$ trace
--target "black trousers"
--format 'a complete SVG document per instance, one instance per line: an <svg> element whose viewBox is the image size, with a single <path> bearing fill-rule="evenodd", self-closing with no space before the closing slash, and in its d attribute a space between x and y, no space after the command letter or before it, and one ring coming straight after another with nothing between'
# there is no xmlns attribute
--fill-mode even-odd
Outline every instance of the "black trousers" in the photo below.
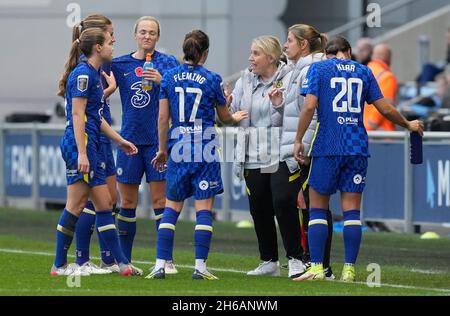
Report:
<svg viewBox="0 0 450 316"><path fill-rule="evenodd" d="M279 261L278 253L277 234L275 222L276 216L287 258L291 258L302 259L303 252L301 246L301 233L299 213L297 205L297 196L301 188L299 173L291 174L286 163L280 163L278 171L274 173L261 173L261 169L246 169L244 174L246 183L251 215L253 219L259 247L260 257L261 261Z"/></svg>

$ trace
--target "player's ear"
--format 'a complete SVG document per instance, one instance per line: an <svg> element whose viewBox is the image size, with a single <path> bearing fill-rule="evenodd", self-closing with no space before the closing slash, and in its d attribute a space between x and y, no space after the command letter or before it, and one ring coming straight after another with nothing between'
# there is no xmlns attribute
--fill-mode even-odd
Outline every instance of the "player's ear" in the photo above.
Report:
<svg viewBox="0 0 450 316"><path fill-rule="evenodd" d="M308 40L304 39L305 40L301 40L300 43L300 47L302 50L306 49L309 45L309 44Z"/></svg>
<svg viewBox="0 0 450 316"><path fill-rule="evenodd" d="M98 53L100 53L102 49L103 46L99 44L95 44L94 46L94 50Z"/></svg>

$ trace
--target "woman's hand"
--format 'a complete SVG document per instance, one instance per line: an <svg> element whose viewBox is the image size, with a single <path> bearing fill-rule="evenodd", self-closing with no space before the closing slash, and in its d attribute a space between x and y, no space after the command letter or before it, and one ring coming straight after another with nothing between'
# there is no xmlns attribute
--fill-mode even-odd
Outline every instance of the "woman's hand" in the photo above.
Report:
<svg viewBox="0 0 450 316"><path fill-rule="evenodd" d="M82 154L78 153L78 165L77 170L82 173L87 174L85 173L89 173L89 168L90 166L88 158L86 153Z"/></svg>
<svg viewBox="0 0 450 316"><path fill-rule="evenodd" d="M230 84L227 80L224 91L224 94L226 98L227 104L226 102L227 107L230 107L231 104L233 99L230 89Z"/></svg>
<svg viewBox="0 0 450 316"><path fill-rule="evenodd" d="M274 106L278 107L279 106L283 103L283 90L279 89L274 87L269 93L268 95L270 100Z"/></svg>
<svg viewBox="0 0 450 316"><path fill-rule="evenodd" d="M105 71L102 71L102 74L106 81L108 85L108 89L109 88L112 90L116 90L117 86L117 85L113 72L111 71L109 76Z"/></svg>
<svg viewBox="0 0 450 316"><path fill-rule="evenodd" d="M423 136L423 132L424 126L423 122L419 120L415 120L413 121L409 121L408 124L408 130L412 132L417 132L421 135L419 136Z"/></svg>
<svg viewBox="0 0 450 316"><path fill-rule="evenodd" d="M152 68L143 71L143 77L147 80L149 80L158 84L160 84L162 77L158 70Z"/></svg>
<svg viewBox="0 0 450 316"><path fill-rule="evenodd" d="M163 172L167 167L168 154L167 151L158 151L156 154L155 158L151 161L152 166L157 170L160 172Z"/></svg>
<svg viewBox="0 0 450 316"><path fill-rule="evenodd" d="M234 123L238 123L244 119L248 118L248 112L246 111L238 111L233 114L232 113L233 120L236 122Z"/></svg>
<svg viewBox="0 0 450 316"><path fill-rule="evenodd" d="M311 158L307 156L303 156L303 157L299 162L300 164L304 166L308 166L310 164Z"/></svg>
<svg viewBox="0 0 450 316"><path fill-rule="evenodd" d="M302 142L295 141L294 146L294 157L298 162L302 164L302 161L304 161L305 157L303 153L304 151L304 146Z"/></svg>
<svg viewBox="0 0 450 316"><path fill-rule="evenodd" d="M134 155L138 153L138 150L136 146L132 143L122 138L120 142L118 144L119 148L128 155Z"/></svg>

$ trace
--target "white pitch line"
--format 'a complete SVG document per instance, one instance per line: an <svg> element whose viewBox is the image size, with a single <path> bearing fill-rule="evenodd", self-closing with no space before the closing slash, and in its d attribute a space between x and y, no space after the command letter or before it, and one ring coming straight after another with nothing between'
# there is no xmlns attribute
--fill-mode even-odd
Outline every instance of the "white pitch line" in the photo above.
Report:
<svg viewBox="0 0 450 316"><path fill-rule="evenodd" d="M430 291L441 292L450 294L450 289L435 288L419 287L406 285L402 285L382 283L380 287L385 287L398 288L418 290ZM55 253L42 252L28 251L16 249L12 249L0 248L0 252L7 253L22 254L29 255L33 255L48 256L53 257ZM223 268L217 268L209 267L209 269L214 271L234 273L242 274L246 274L246 271L233 269ZM147 261L134 260L134 263L151 265L155 262ZM194 266L177 264L176 266L182 268L190 269L194 269ZM354 282L353 284L367 285L367 283L363 282ZM102 258L96 257L90 257L93 259L98 260ZM68 255L68 257L74 258L74 255ZM337 282L341 283L342 281L336 280L332 282Z"/></svg>
<svg viewBox="0 0 450 316"><path fill-rule="evenodd" d="M415 269L411 269L410 271L414 273L429 274L436 275L445 273L445 272L437 270L431 270Z"/></svg>

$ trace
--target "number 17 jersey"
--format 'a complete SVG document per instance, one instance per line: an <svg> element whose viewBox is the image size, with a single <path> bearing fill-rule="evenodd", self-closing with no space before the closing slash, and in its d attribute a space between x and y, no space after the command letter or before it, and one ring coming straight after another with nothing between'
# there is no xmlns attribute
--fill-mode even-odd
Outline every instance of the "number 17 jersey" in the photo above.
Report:
<svg viewBox="0 0 450 316"><path fill-rule="evenodd" d="M222 80L220 76L200 65L184 64L168 71L163 77L161 84L160 99L168 99L171 113L172 125L169 133L168 148L171 148L175 143L186 140L192 143L196 141L195 135L200 135L199 139L204 143L207 143L215 137L214 133L208 138L204 139L200 136L206 134L208 128L214 128L215 120L215 106L226 106L226 100L221 87ZM190 137L184 138L185 135L189 135Z"/></svg>
<svg viewBox="0 0 450 316"><path fill-rule="evenodd" d="M315 95L318 99L317 113L318 117L318 122L312 145L308 154L313 157L328 156L348 156L355 155L369 157L368 144L368 137L363 122L364 103L370 104L383 97L375 78L369 68L351 60L333 58L311 64L307 75L302 84L300 93L304 95L309 94Z"/></svg>

